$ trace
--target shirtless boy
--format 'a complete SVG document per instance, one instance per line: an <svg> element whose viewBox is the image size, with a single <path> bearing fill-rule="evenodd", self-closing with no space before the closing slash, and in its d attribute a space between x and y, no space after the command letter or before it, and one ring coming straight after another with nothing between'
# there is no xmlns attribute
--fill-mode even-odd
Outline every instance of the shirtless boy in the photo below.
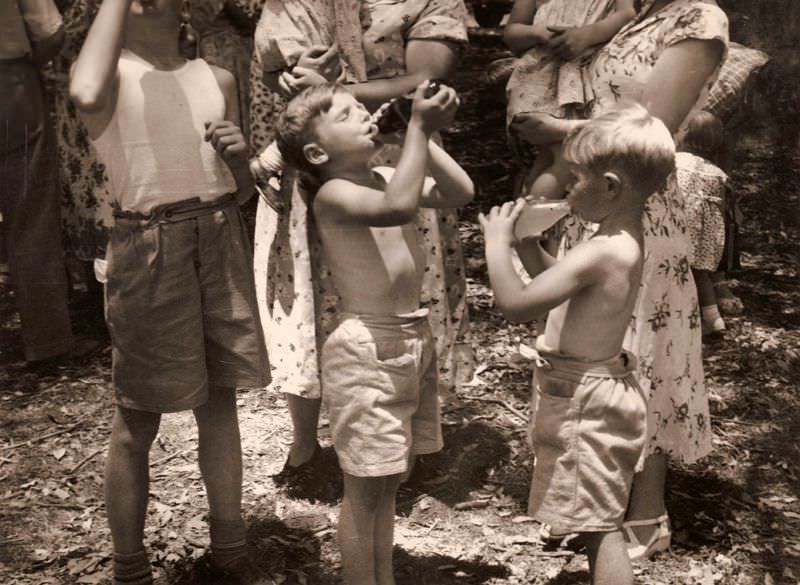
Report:
<svg viewBox="0 0 800 585"><path fill-rule="evenodd" d="M642 218L646 199L662 185L674 167L675 147L667 127L639 105L597 117L567 137L564 153L573 177L566 196L573 210L584 219L600 224L595 236L574 248L558 262L544 251L537 240L513 241L513 226L524 205L524 200L509 202L479 217L485 234L487 263L497 306L511 321L524 322L549 311L544 333L537 341L538 357L534 380L534 411L532 439L536 458L528 513L551 527L551 534L580 533L587 548L593 584L628 585L634 580L621 528L634 473L646 444L646 401L633 375L636 359L622 348L641 280L644 249ZM525 285L511 262L514 247L533 280Z"/></svg>
<svg viewBox="0 0 800 585"><path fill-rule="evenodd" d="M340 323L322 347L322 380L333 440L344 476L344 496L338 525L345 583L349 585L394 585L392 558L395 494L412 456L440 451L442 442L437 394L436 356L425 309L420 307L420 291L424 263L414 223L419 207L457 207L473 198L473 183L457 163L429 139L432 133L451 124L459 102L453 89L443 86L433 97L424 98L425 82L416 91L411 116L397 168L369 167L369 161L382 145L369 111L341 86L328 84L306 89L290 102L277 127L278 145L288 162L313 176L321 185L313 201L313 212L324 255L341 298Z"/></svg>

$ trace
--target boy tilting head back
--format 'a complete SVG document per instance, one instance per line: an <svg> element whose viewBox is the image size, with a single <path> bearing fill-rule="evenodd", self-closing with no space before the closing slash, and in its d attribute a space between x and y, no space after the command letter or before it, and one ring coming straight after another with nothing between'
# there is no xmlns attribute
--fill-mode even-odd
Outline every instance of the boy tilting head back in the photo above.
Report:
<svg viewBox="0 0 800 585"><path fill-rule="evenodd" d="M645 200L662 185L674 166L675 148L668 129L639 105L594 118L567 138L564 153L573 177L566 196L573 210L584 219L600 224L596 234L557 261L542 250L537 240L513 241L513 226L525 201L509 202L479 217L485 235L488 270L497 305L507 318L521 323L549 311L545 332L537 340L538 359L534 379L533 445L536 456L529 510L535 518L551 526L551 534L581 533L587 547L593 583L632 584L632 571L621 530L633 475L646 443L646 400L634 378L635 358L621 348L640 284L644 251L642 221ZM512 247L516 250L533 280L525 285L512 266Z"/></svg>
<svg viewBox="0 0 800 585"><path fill-rule="evenodd" d="M419 206L450 207L466 204L473 196L473 183L456 162L430 140L431 133L451 123L459 102L453 90L443 86L433 97L424 98L425 83L417 89L398 167L369 167L369 161L380 147L377 128L367 110L341 86L327 84L307 89L291 101L278 124L278 143L284 157L293 165L315 176L321 185L313 201L313 213L325 258L341 298L340 324L322 346L322 394L329 410L331 433L344 476L344 493L339 528L344 577L348 584L394 584L392 573L393 524L395 492L414 455L437 452L442 446L436 385L437 379L435 350L425 310L419 306L424 259L414 222ZM433 178L426 178L426 167Z"/></svg>

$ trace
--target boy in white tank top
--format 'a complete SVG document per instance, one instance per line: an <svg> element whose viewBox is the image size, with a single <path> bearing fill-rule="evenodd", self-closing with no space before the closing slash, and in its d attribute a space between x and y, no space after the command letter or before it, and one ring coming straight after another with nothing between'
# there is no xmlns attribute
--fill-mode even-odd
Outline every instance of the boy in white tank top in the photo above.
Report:
<svg viewBox="0 0 800 585"><path fill-rule="evenodd" d="M186 61L179 53L180 0L105 0L73 68L70 91L109 175L116 204L107 253L107 317L113 348L113 380L117 401L105 474L106 505L114 548L114 584L146 585L154 580L142 539L148 495L148 455L163 413L192 409L198 426L200 468L209 498L212 559L217 581L250 582L258 576L246 558L245 528L241 513L242 461L234 388L266 386L268 366L256 302L249 241L237 206L254 192L242 132L233 122L238 116L234 76L201 60Z"/></svg>

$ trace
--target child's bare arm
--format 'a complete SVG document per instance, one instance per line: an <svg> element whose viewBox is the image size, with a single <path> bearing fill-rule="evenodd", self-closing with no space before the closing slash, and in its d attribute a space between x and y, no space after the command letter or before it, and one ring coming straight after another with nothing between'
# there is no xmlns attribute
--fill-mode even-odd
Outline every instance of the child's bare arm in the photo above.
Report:
<svg viewBox="0 0 800 585"><path fill-rule="evenodd" d="M570 60L578 57L588 48L608 41L628 22L636 15L634 0L616 0L614 12L600 21L580 27L548 27L548 30L556 34L547 43L549 48L561 59Z"/></svg>
<svg viewBox="0 0 800 585"><path fill-rule="evenodd" d="M541 247L541 240L537 239L530 238L514 243L514 247L524 267L530 276L534 277L556 264L557 260Z"/></svg>
<svg viewBox="0 0 800 585"><path fill-rule="evenodd" d="M507 23L504 30L504 42L515 54L519 55L533 46L545 44L553 34L545 28L541 28L532 24L536 8L536 0L515 0Z"/></svg>
<svg viewBox="0 0 800 585"><path fill-rule="evenodd" d="M444 85L433 97L425 98L427 82L418 85L414 98L411 117L407 128L402 151L393 175L383 191L341 179L334 179L327 182L318 190L314 205L317 214L329 221L374 226L390 226L408 224L416 216L423 187L428 159L428 142L433 132L450 124L457 108L456 92Z"/></svg>
<svg viewBox="0 0 800 585"><path fill-rule="evenodd" d="M496 305L506 318L514 322L528 322L557 306L600 279L603 273L602 262L593 243L584 244L573 249L563 260L554 263L526 285L516 271L511 261L511 249L514 243L513 226L522 209L523 201L519 200L492 209L488 216L480 214L479 218L485 238L487 267Z"/></svg>
<svg viewBox="0 0 800 585"><path fill-rule="evenodd" d="M442 148L430 140L428 145L429 151L428 170L435 183L432 189L423 191L419 206L438 208L460 207L470 202L474 196L474 184L464 169Z"/></svg>
<svg viewBox="0 0 800 585"><path fill-rule="evenodd" d="M230 169L237 184L237 190L236 197L240 204L245 202L253 195L255 188L254 180L249 168L249 160L247 156L247 144L239 127L240 114L238 104L238 92L235 79L231 73L224 69L211 66L212 71L224 97L226 106L225 119L221 121L207 121L205 139L209 141Z"/></svg>
<svg viewBox="0 0 800 585"><path fill-rule="evenodd" d="M72 67L70 85L70 96L81 114L97 115L102 119L88 128L93 135L99 135L107 124L114 109L115 93L118 80L118 63L122 45L123 32L132 0L105 0L101 5L75 63Z"/></svg>

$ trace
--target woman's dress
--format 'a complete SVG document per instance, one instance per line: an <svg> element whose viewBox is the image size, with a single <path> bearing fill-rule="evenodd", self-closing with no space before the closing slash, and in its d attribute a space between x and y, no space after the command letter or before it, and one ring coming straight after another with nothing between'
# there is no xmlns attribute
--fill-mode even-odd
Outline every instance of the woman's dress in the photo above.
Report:
<svg viewBox="0 0 800 585"><path fill-rule="evenodd" d="M641 287L631 323L623 346L635 353L639 361L639 381L649 397L648 410L649 454L663 453L691 463L711 450L708 395L704 380L701 351L701 322L696 291L690 270L691 243L688 231L685 202L677 189L673 173L666 187L648 198L644 215L645 259ZM726 44L728 39L728 21L723 11L715 5L698 0L675 0L652 15L640 16L624 27L595 57L590 72L595 98L592 115L597 115L637 95L662 52L669 47L686 39L717 40ZM594 228L573 218L568 219L561 252L591 235ZM716 75L711 75L694 107L699 107Z"/></svg>

